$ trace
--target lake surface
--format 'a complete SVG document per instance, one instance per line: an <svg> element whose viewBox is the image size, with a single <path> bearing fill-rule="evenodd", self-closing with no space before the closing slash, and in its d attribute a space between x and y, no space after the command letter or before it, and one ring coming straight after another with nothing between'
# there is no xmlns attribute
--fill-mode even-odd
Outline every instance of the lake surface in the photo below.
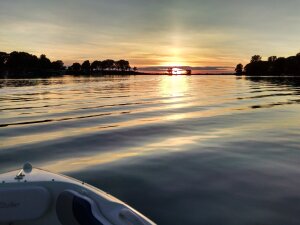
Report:
<svg viewBox="0 0 300 225"><path fill-rule="evenodd" d="M87 182L108 192L126 202L159 224L166 225L279 225L300 224L300 86L298 81L252 80L230 76L144 76L85 78L66 76L62 78L17 80L0 80L0 139L0 173L21 167L24 162L29 161L35 166L68 175Z"/></svg>

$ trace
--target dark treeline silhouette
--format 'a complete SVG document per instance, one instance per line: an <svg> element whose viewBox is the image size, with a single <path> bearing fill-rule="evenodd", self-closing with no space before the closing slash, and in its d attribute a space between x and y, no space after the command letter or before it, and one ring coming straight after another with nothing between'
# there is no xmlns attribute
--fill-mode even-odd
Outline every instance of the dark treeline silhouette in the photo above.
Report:
<svg viewBox="0 0 300 225"><path fill-rule="evenodd" d="M61 75L65 69L64 64L61 60L51 62L44 54L39 57L25 52L17 52L15 51L10 53L0 52L0 74L3 76L13 77L32 76L40 75L38 76L53 75Z"/></svg>
<svg viewBox="0 0 300 225"><path fill-rule="evenodd" d="M137 73L137 68L135 67L131 68L130 64L129 62L125 60L121 60L115 61L111 59L107 59L102 61L97 60L91 63L88 59L81 64L77 62L68 67L67 74L77 75L80 74L85 74L91 75L95 74L106 75L111 75L115 74L120 75L126 75L133 74Z"/></svg>
<svg viewBox="0 0 300 225"><path fill-rule="evenodd" d="M248 76L300 76L300 53L299 53L295 56L291 56L286 58L282 57L270 56L267 61L263 61L261 56L260 55L256 55L252 56L251 61L251 62L244 67L243 66L242 64L238 64L235 69L236 75L240 75L244 74Z"/></svg>
<svg viewBox="0 0 300 225"><path fill-rule="evenodd" d="M124 75L137 74L137 68L135 67L131 68L130 63L125 60L120 60L116 61L109 59L102 61L97 60L91 63L89 60L85 61L81 64L79 63L74 63L67 68L64 65L63 61L59 60L51 62L44 54L39 57L25 52L20 52L14 51L10 53L0 52L0 77L4 77L8 78L11 77L15 78L32 77L39 77L58 76L67 74L74 75Z"/></svg>

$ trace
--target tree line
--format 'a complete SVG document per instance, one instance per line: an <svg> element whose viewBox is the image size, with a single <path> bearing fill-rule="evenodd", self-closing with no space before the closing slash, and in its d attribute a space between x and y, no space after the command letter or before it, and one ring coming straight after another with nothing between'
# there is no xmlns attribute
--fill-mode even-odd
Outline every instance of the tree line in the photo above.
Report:
<svg viewBox="0 0 300 225"><path fill-rule="evenodd" d="M238 64L235 69L236 75L242 75L244 74L248 76L273 76L271 75L278 76L285 76L289 75L294 76L300 76L300 53L296 54L298 55L288 57L286 58L284 57L270 56L267 61L263 61L261 56L260 55L256 55L252 56L250 63L245 66L245 68L242 64Z"/></svg>
<svg viewBox="0 0 300 225"><path fill-rule="evenodd" d="M90 63L89 59L85 61L81 64L77 62L68 67L65 66L63 61L61 60L52 61L43 54L38 57L38 56L24 52L20 52L14 51L10 53L0 52L0 75L7 77L24 77L29 76L36 77L51 76L68 74L75 75L88 75L97 74L101 75L110 74L129 74L133 74L137 73L137 68L135 67L132 68L127 60L120 60L116 61L109 59L101 61L97 60Z"/></svg>
<svg viewBox="0 0 300 225"><path fill-rule="evenodd" d="M106 74L110 71L110 74L114 72L122 73L129 72L134 71L132 72L137 72L137 67L131 67L129 61L125 60L120 60L116 61L109 59L107 59L102 61L96 60L91 63L88 59L81 64L77 62L68 67L68 70L67 70L69 74L91 74L95 73Z"/></svg>

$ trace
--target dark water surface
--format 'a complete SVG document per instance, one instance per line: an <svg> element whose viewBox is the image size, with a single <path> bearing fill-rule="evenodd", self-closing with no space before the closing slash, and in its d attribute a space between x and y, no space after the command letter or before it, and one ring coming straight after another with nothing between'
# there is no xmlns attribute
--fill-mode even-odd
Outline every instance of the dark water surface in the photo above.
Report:
<svg viewBox="0 0 300 225"><path fill-rule="evenodd" d="M99 187L126 202L159 224L168 225L236 225L243 224L256 225L279 225L300 224L300 86L295 82L281 82L257 80L238 79L233 76L194 76L188 77L172 76L133 76L127 77L81 78L68 77L38 80L0 80L0 114L0 173L20 167L26 160L38 167L69 175Z"/></svg>

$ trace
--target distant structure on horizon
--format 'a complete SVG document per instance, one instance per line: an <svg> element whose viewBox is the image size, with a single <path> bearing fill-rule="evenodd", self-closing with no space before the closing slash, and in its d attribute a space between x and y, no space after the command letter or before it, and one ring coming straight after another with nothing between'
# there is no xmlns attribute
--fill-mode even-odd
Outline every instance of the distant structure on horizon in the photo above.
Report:
<svg viewBox="0 0 300 225"><path fill-rule="evenodd" d="M191 68L187 67L169 67L167 70L167 74L170 75L191 75L192 73L192 72Z"/></svg>

